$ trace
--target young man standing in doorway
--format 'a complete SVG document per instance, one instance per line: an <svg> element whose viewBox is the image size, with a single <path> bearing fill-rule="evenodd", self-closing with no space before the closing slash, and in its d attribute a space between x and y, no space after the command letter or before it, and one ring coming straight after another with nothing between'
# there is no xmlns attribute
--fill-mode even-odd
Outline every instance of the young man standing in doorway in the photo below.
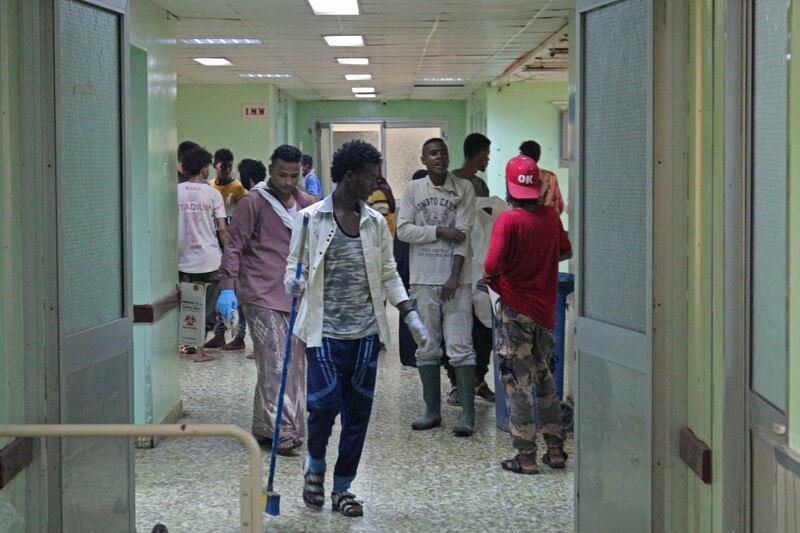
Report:
<svg viewBox="0 0 800 533"><path fill-rule="evenodd" d="M293 146L284 145L277 148L271 156L268 181L260 181L240 201L229 231L230 239L224 250L220 272L221 293L217 302L218 312L230 319L232 309L241 307L250 325L257 371L257 381L254 399L252 433L261 444L271 443L277 411L278 395L291 300L284 290L283 278L292 232L292 222L296 213L313 202L309 196L297 190L297 182L300 178L300 164L301 152ZM302 357L292 358L289 370L282 417L281 440L278 444L278 453L287 453L301 445L305 432L305 365Z"/></svg>
<svg viewBox="0 0 800 533"><path fill-rule="evenodd" d="M453 431L456 436L471 436L474 431L475 354L472 343L472 325L471 258L470 235L475 219L475 193L472 184L449 173L449 154L443 139L435 138L424 142L421 161L428 171L428 177L407 184L400 203L397 231L398 238L410 243L410 276L411 296L416 300L420 314L431 337L427 345L419 345L416 353L417 365L423 387L423 396L426 407L425 414L411 425L414 430L427 430L441 425L440 360L443 354L442 340L445 344L450 363L454 367L462 411L460 418Z"/></svg>
<svg viewBox="0 0 800 533"><path fill-rule="evenodd" d="M218 276L221 258L220 241L228 243L228 236L225 206L220 193L208 185L207 180L211 156L205 149L197 147L184 153L181 160L181 168L187 179L178 184L178 221L179 281L206 285L206 331L213 330L216 324L220 321L213 306L218 293ZM185 347L186 353L194 354L194 361L201 362L213 360L205 352L203 348Z"/></svg>
<svg viewBox="0 0 800 533"><path fill-rule="evenodd" d="M321 199L321 183L313 168L313 159L310 155L304 154L302 157L302 165L303 183L306 193L312 197L315 202Z"/></svg>
<svg viewBox="0 0 800 533"><path fill-rule="evenodd" d="M541 460L553 468L564 468L567 457L563 447L564 437L561 428L561 408L549 363L554 347L555 304L558 287L558 266L560 261L572 257L571 243L555 209L543 204L538 167L533 159L521 155L509 160L506 170L508 198L514 209L500 215L494 225L490 246L484 265L487 283L499 296L496 333L498 358L509 414L509 426L517 456L501 462L502 469L517 473L534 474L538 472L533 414L532 384L536 384L538 409L543 426L542 431L548 448Z"/></svg>
<svg viewBox="0 0 800 533"><path fill-rule="evenodd" d="M370 417L376 380L379 342L389 343L389 329L383 302L384 295L398 310L420 345L427 344L427 332L418 314L413 308L396 269L388 226L384 217L364 203L375 189L381 158L380 152L368 143L358 140L344 144L333 156L331 175L337 186L334 193L299 213L295 220L290 253L285 272L286 291L297 296L305 291L297 319L297 336L306 343L308 398L308 454L305 465L303 500L310 509L321 510L324 503L325 451L336 417L341 414L342 426L339 443L339 452L333 475L332 508L347 517L363 516L363 505L349 490L358 468ZM304 216L308 218L307 237L301 250L300 243ZM295 279L297 264L302 259L301 279Z"/></svg>
<svg viewBox="0 0 800 533"><path fill-rule="evenodd" d="M466 137L463 145L464 157L464 163L461 168L454 170L453 174L472 183L476 198L488 198L490 194L487 184L477 173L486 171L490 157L490 139L479 133L472 133ZM483 293L479 293L472 287L473 294L472 335L473 345L476 355L475 395L480 397L489 402L494 402L495 394L489 387L485 380L491 359L492 345L493 341L491 328L484 325L475 313L476 298L489 297ZM453 367L449 364L449 360L445 358L445 366L451 385L451 389L446 402L452 405L460 405L457 383ZM484 257L476 257L474 248L472 260L476 269L482 265Z"/></svg>

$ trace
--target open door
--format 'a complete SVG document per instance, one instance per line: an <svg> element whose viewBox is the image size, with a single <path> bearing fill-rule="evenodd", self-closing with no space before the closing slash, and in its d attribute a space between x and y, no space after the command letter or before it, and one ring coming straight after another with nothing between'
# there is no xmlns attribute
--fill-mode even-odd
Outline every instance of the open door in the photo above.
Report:
<svg viewBox="0 0 800 533"><path fill-rule="evenodd" d="M86 2L75 0L57 0L54 5L56 173L59 309L59 360L60 418L62 423L132 423L132 311L130 285L129 198L125 151L125 83L127 56L124 12L108 9L115 2ZM127 531L133 529L133 451L131 439L61 439L61 529L65 531Z"/></svg>
<svg viewBox="0 0 800 533"><path fill-rule="evenodd" d="M652 525L653 390L652 367L652 71L653 4L646 0L586 1L578 5L578 95L577 99L578 155L577 251L576 390L576 528L581 531L604 532L650 532Z"/></svg>

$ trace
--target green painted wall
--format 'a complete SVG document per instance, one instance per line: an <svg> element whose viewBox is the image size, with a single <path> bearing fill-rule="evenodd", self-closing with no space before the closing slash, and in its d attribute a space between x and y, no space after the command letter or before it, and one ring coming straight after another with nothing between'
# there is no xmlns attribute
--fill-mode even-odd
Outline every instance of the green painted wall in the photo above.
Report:
<svg viewBox="0 0 800 533"><path fill-rule="evenodd" d="M133 199L133 303L142 304L154 302L174 290L177 280L177 210L175 156L177 146L176 123L176 68L175 21L149 0L134 0L131 4L131 58L132 156L131 162ZM136 423L159 423L180 401L180 388L177 347L177 312L174 311L153 325L141 324L134 326L134 413Z"/></svg>
<svg viewBox="0 0 800 533"><path fill-rule="evenodd" d="M293 98L280 91L272 84L255 84L221 85L183 84L178 86L178 107L177 128L180 141L188 139L197 142L213 153L217 148L226 147L233 151L236 165L241 159L250 158L266 161L276 146L293 141L295 123L293 119L296 109L296 104ZM267 119L244 118L242 112L242 104L265 104L268 108Z"/></svg>
<svg viewBox="0 0 800 533"><path fill-rule="evenodd" d="M511 84L500 89L486 88L486 107L487 135L492 141L491 159L487 172L487 181L493 193L505 197L505 166L508 160L518 154L518 148L522 141L530 139L538 142L542 147L541 166L557 173L562 192L566 199L569 180L568 169L560 167L559 157L560 141L560 111L552 102L557 101L566 102L568 87L567 82L527 82Z"/></svg>
<svg viewBox="0 0 800 533"><path fill-rule="evenodd" d="M24 183L20 170L19 152L20 146L18 137L20 108L18 86L18 0L0 0L0 211L3 215L3 223L0 227L0 294L4 295L0 301L0 424L26 422L24 380L24 363L23 326L21 317L22 301L21 293L23 284L21 234L22 220L21 199ZM20 475L0 493L0 498L8 500L23 517L26 511L25 498L25 475ZM0 438L0 448L8 443L8 439Z"/></svg>
<svg viewBox="0 0 800 533"><path fill-rule="evenodd" d="M298 146L306 153L316 153L312 128L314 119L322 120L340 118L404 118L445 119L447 123L447 139L451 152L451 165L460 164L461 145L466 134L466 106L464 100L402 100L381 102L377 101L364 102L360 101L298 101L296 129Z"/></svg>

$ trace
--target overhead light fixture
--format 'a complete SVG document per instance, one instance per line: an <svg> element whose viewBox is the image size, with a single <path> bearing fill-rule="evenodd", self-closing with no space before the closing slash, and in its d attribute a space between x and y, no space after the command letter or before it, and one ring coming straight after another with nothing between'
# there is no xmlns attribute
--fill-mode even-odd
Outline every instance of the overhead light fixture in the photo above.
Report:
<svg viewBox="0 0 800 533"><path fill-rule="evenodd" d="M327 44L332 47L362 47L365 45L363 36L359 35L339 35L335 36L323 36Z"/></svg>
<svg viewBox="0 0 800 533"><path fill-rule="evenodd" d="M346 80L351 81L360 81L369 80L373 79L371 74L346 74L345 76Z"/></svg>
<svg viewBox="0 0 800 533"><path fill-rule="evenodd" d="M376 88L372 87L352 87L352 92L357 94L362 93L374 93Z"/></svg>
<svg viewBox="0 0 800 533"><path fill-rule="evenodd" d="M462 77L418 77L415 81L424 82L464 82L468 80L468 78Z"/></svg>
<svg viewBox="0 0 800 533"><path fill-rule="evenodd" d="M369 58L337 58L338 63L346 65L369 65Z"/></svg>
<svg viewBox="0 0 800 533"><path fill-rule="evenodd" d="M198 57L193 60L205 66L224 66L233 65L230 61L223 57Z"/></svg>
<svg viewBox="0 0 800 533"><path fill-rule="evenodd" d="M203 45L247 45L262 44L262 41L258 39L240 38L185 38L181 39L182 44Z"/></svg>
<svg viewBox="0 0 800 533"><path fill-rule="evenodd" d="M372 93L368 94L355 94L354 96L357 98L376 98L376 94Z"/></svg>
<svg viewBox="0 0 800 533"><path fill-rule="evenodd" d="M359 8L357 0L309 0L309 3L313 11L316 15L359 15Z"/></svg>
<svg viewBox="0 0 800 533"><path fill-rule="evenodd" d="M260 78L279 79L291 78L295 76L292 74L284 74L262 73L240 73L239 77L243 78L260 79Z"/></svg>

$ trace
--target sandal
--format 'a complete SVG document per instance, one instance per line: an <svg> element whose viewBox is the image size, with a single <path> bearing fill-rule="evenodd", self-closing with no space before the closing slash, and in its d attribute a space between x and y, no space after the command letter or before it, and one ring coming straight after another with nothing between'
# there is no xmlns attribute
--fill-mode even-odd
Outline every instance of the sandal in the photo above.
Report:
<svg viewBox="0 0 800 533"><path fill-rule="evenodd" d="M535 466L531 468L527 468L523 467L519 460L520 455L519 454L514 457L510 459L505 460L501 462L501 466L504 470L520 474L533 475L539 473L538 466Z"/></svg>
<svg viewBox="0 0 800 533"><path fill-rule="evenodd" d="M554 469L564 469L567 461L568 455L561 446L548 446L548 450L542 457L542 461L550 467Z"/></svg>
<svg viewBox="0 0 800 533"><path fill-rule="evenodd" d="M278 455L285 456L292 456L296 454L292 453L304 443L301 439L288 439L283 441L279 442L277 452Z"/></svg>
<svg viewBox="0 0 800 533"><path fill-rule="evenodd" d="M179 351L181 354L188 355L194 355L197 351L196 347L183 344L179 346Z"/></svg>
<svg viewBox="0 0 800 533"><path fill-rule="evenodd" d="M336 493L331 493L332 503L332 510L337 511L345 517L358 517L363 516L363 502L356 500L355 495L347 491Z"/></svg>
<svg viewBox="0 0 800 533"><path fill-rule="evenodd" d="M453 386L448 394L447 401L446 399L448 405L457 406L461 405L457 387Z"/></svg>
<svg viewBox="0 0 800 533"><path fill-rule="evenodd" d="M307 471L304 476L304 481L303 492L302 494L305 505L309 508L316 511L322 511L324 504L324 474L315 474Z"/></svg>

